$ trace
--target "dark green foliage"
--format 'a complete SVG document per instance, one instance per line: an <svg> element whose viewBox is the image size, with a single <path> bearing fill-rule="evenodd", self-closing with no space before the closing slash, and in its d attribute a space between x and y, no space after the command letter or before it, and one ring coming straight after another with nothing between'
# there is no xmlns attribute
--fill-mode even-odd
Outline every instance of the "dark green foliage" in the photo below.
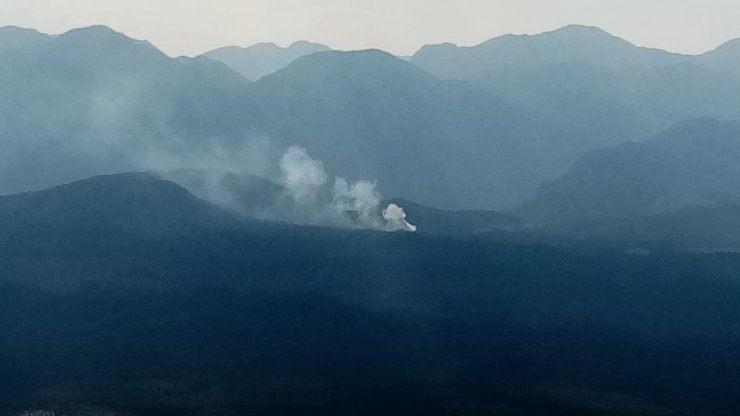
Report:
<svg viewBox="0 0 740 416"><path fill-rule="evenodd" d="M622 254L620 249L564 249L532 244L504 243L486 235L448 238L240 222L203 204L171 183L135 175L97 178L39 194L0 198L0 206L25 207L26 215L1 219L27 230L22 237L0 233L0 372L0 397L8 409L49 408L72 414L86 407L145 415L344 414L663 415L667 414L732 415L738 410L740 323L740 257L733 255L695 255L663 250L647 255ZM150 217L171 217L170 226L151 233ZM137 201L112 215L103 215L124 200ZM45 200L42 212L26 201Z"/></svg>

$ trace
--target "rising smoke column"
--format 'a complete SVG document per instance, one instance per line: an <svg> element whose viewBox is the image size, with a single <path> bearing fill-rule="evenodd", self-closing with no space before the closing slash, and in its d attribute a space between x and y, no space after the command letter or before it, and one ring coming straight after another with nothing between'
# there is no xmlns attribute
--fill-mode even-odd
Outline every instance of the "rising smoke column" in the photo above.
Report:
<svg viewBox="0 0 740 416"><path fill-rule="evenodd" d="M418 228L406 221L406 214L400 206L392 204L381 210L382 197L376 188L376 184L368 181L359 181L351 184L341 177L334 178L333 185L329 190L329 177L320 161L311 158L304 148L293 146L284 153L280 161L281 176L278 181L285 187L287 194L300 212L302 218L310 218L313 223L329 225L343 225L356 228L373 229L388 231L402 231L415 232Z"/></svg>
<svg viewBox="0 0 740 416"><path fill-rule="evenodd" d="M318 202L318 196L322 188L327 182L328 176L325 171L322 163L311 158L308 154L305 149L294 146L288 149L282 157L280 162L281 178L281 183L286 189L295 202L302 204L313 204Z"/></svg>
<svg viewBox="0 0 740 416"><path fill-rule="evenodd" d="M403 231L416 232L418 227L406 221L407 215L403 208L391 202L382 212L382 216L386 222L385 228L389 231Z"/></svg>
<svg viewBox="0 0 740 416"><path fill-rule="evenodd" d="M352 218L352 220L368 228L377 228L381 226L377 208L381 205L382 197L376 189L376 184L365 181L360 181L350 185L345 179L336 177L332 193L333 197L333 206L336 211L343 215L348 213Z"/></svg>

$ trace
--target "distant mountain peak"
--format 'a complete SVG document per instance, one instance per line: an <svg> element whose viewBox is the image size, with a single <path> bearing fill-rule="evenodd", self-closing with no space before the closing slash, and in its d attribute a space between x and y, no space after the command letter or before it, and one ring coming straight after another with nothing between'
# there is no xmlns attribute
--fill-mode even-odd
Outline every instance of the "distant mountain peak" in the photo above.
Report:
<svg viewBox="0 0 740 416"><path fill-rule="evenodd" d="M273 42L259 42L252 45L244 47L241 47L242 50L259 49L285 49Z"/></svg>
<svg viewBox="0 0 740 416"><path fill-rule="evenodd" d="M72 29L59 35L49 35L36 30L12 26L0 27L0 47L7 47L11 45L15 48L21 48L29 42L35 42L41 40L52 40L77 45L84 45L86 49L95 48L106 48L114 46L144 47L150 51L154 51L159 55L165 55L149 42L144 40L133 39L124 34L104 25L94 25L92 26Z"/></svg>
<svg viewBox="0 0 740 416"><path fill-rule="evenodd" d="M740 37L726 42L721 45L717 48L707 53L708 54L720 52L731 52L740 54Z"/></svg>
<svg viewBox="0 0 740 416"><path fill-rule="evenodd" d="M450 42L443 42L445 43L433 44L429 44L423 45L420 49L415 55L420 55L427 51L434 50L454 50L462 48L469 48L471 47L460 46L454 43Z"/></svg>
<svg viewBox="0 0 740 416"><path fill-rule="evenodd" d="M94 47L102 47L111 44L125 45L131 47L143 47L164 57L164 53L154 46L149 41L134 39L105 25L94 25L87 27L73 29L58 36L56 38L62 40L69 40Z"/></svg>
<svg viewBox="0 0 740 416"><path fill-rule="evenodd" d="M697 57L699 63L707 65L711 67L720 68L727 71L737 72L740 67L740 38L738 38L727 42L715 49Z"/></svg>
<svg viewBox="0 0 740 416"><path fill-rule="evenodd" d="M127 39L131 39L122 33L118 32L111 28L107 26L103 25L94 25L86 27L72 29L58 36L61 37L72 37L77 36L94 37L98 37L102 38L107 37L122 37Z"/></svg>
<svg viewBox="0 0 740 416"><path fill-rule="evenodd" d="M227 65L241 74L249 80L256 81L289 65L298 58L318 52L331 51L329 47L325 45L301 40L296 42L287 47L282 47L274 43L259 43L246 47L233 46L221 48L205 53L204 56Z"/></svg>
<svg viewBox="0 0 740 416"><path fill-rule="evenodd" d="M300 40L292 43L289 46L283 47L273 42L260 42L245 46L239 46L235 45L222 47L203 54L207 55L215 53L219 51L228 50L239 50L243 51L258 50L279 50L284 51L309 48L331 50L328 46L320 43L316 43L304 40Z"/></svg>
<svg viewBox="0 0 740 416"><path fill-rule="evenodd" d="M13 25L4 26L0 27L0 35L11 34L22 33L40 35L44 36L38 31L34 29L21 27Z"/></svg>
<svg viewBox="0 0 740 416"><path fill-rule="evenodd" d="M416 66L389 53L378 49L368 49L355 51L332 51L312 54L303 56L297 59L289 65L263 80L274 79L271 85L278 79L282 82L305 82L312 79L334 80L337 84L331 87L348 82L362 84L362 82L388 77L395 80L404 79L409 82L414 82L436 78Z"/></svg>
<svg viewBox="0 0 740 416"><path fill-rule="evenodd" d="M573 33L588 33L604 35L608 36L613 37L610 33L596 26L579 24L570 24L550 32L545 33L554 33L559 32L564 33L568 32Z"/></svg>
<svg viewBox="0 0 740 416"><path fill-rule="evenodd" d="M301 71L311 71L307 68L312 68L317 69L327 67L334 71L339 71L345 74L349 73L364 72L378 74L391 68L421 73L428 77L433 78L428 74L414 65L410 64L394 55L379 49L365 49L367 50L347 51L332 51L304 56L298 59L285 69L288 70L294 67L301 67Z"/></svg>
<svg viewBox="0 0 740 416"><path fill-rule="evenodd" d="M27 47L29 43L33 43L42 40L46 40L50 38L49 36L41 33L33 29L22 28L17 26L7 26L3 27L0 27L0 49L11 48L22 48Z"/></svg>
<svg viewBox="0 0 740 416"><path fill-rule="evenodd" d="M367 49L348 51L332 51L332 55L335 56L351 57L354 56L380 56L393 59L398 59L395 55L380 49L370 48L372 49Z"/></svg>
<svg viewBox="0 0 740 416"><path fill-rule="evenodd" d="M412 57L412 62L443 79L479 80L489 78L497 69L521 67L525 69L543 65L553 65L579 63L596 67L621 68L651 67L672 64L683 59L682 55L674 54L666 51L639 47L625 40L594 26L570 25L552 31L531 35L527 34L517 35L511 34L495 37L478 45L467 47L460 47L450 44L423 47Z"/></svg>
<svg viewBox="0 0 740 416"><path fill-rule="evenodd" d="M329 50L330 48L329 46L319 43L312 42L304 40L300 40L292 43L288 48L288 49L295 48L299 48L312 47L321 48Z"/></svg>
<svg viewBox="0 0 740 416"><path fill-rule="evenodd" d="M566 44L548 44L547 47L571 47L579 49L591 47L595 44L588 42L593 42L608 43L612 45L621 44L620 46L628 45L636 48L632 43L611 34L602 29L595 26L575 25L576 24L562 27L558 29L537 34L531 34L516 35L510 34L499 36L477 46L479 47L494 46L500 43L517 42L524 43L563 42Z"/></svg>

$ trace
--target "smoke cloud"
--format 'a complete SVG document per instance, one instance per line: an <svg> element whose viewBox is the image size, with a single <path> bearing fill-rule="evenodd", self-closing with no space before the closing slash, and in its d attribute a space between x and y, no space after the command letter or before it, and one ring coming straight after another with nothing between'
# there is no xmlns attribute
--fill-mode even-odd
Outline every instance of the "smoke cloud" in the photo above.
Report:
<svg viewBox="0 0 740 416"><path fill-rule="evenodd" d="M281 182L296 203L305 204L315 203L321 188L325 186L328 177L324 170L323 165L320 161L313 160L302 147L291 147L285 153L280 160Z"/></svg>
<svg viewBox="0 0 740 416"><path fill-rule="evenodd" d="M312 158L303 147L293 146L284 153L280 160L280 176L278 183L284 187L286 195L293 205L293 210L300 221L320 225L332 225L356 228L416 232L416 227L406 221L406 215L402 208L393 203L382 209L382 196L377 190L377 183L366 181L351 183L340 177L330 178L321 162Z"/></svg>
<svg viewBox="0 0 740 416"><path fill-rule="evenodd" d="M311 157L304 147L293 146L282 152L275 152L275 146L262 143L258 146L249 146L241 167L236 161L242 152L215 152L231 156L226 158L204 156L214 152L203 152L205 164L193 164L191 159L182 160L178 169L158 171L159 176L178 183L200 198L238 212L247 217L273 221L301 224L377 230L392 232L400 231L415 232L418 228L406 220L406 214L400 206L393 204L383 207L383 198L375 182L365 180L350 182L341 177L335 177L327 173L322 162ZM268 149L267 153L258 151Z"/></svg>
<svg viewBox="0 0 740 416"><path fill-rule="evenodd" d="M383 210L382 215L386 222L387 229L393 231L408 231L413 232L417 231L417 227L406 220L407 216L403 208L395 204L391 203Z"/></svg>

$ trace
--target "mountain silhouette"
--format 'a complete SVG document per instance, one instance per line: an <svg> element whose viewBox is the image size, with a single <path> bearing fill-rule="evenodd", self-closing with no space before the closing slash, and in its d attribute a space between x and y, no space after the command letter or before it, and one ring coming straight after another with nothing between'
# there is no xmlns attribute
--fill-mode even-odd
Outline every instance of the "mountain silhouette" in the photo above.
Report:
<svg viewBox="0 0 740 416"><path fill-rule="evenodd" d="M143 173L130 173L99 176L45 190L0 197L0 228L3 232L15 235L22 240L32 240L45 234L50 242L57 243L66 239L87 238L102 240L114 240L122 233L135 235L154 236L165 234L175 234L195 229L237 227L240 222L237 216L197 198L177 184Z"/></svg>
<svg viewBox="0 0 740 416"><path fill-rule="evenodd" d="M462 79L483 80L489 77L494 70L501 70L509 67L554 64L580 63L602 67L646 67L680 62L684 56L660 50L638 47L624 40L595 27L572 25L557 30L536 35L504 35L472 47L458 47L452 44L428 45L421 48L412 58L412 62L444 79Z"/></svg>
<svg viewBox="0 0 740 416"><path fill-rule="evenodd" d="M0 167L0 194L44 188L98 174L148 169L151 162L160 165L173 153L194 152L196 147L210 137L240 137L252 105L246 93L249 82L225 65L204 58L185 58L171 59L146 42L133 40L108 28L99 26L71 31L57 37L13 29L0 30L0 55L5 63L0 71L0 137L3 141L4 160ZM20 32L24 41L18 41Z"/></svg>
<svg viewBox="0 0 740 416"><path fill-rule="evenodd" d="M537 171L521 169L523 160L537 155L526 154L528 146L534 146L538 132L530 131L537 122L525 117L493 95L477 91L464 83L442 81L415 66L382 51L371 50L355 52L325 52L301 58L286 68L257 82L253 89L266 109L263 120L267 122L273 138L302 145L326 165L328 170L352 180L367 178L375 179L384 195L405 197L429 205L447 208L505 206L520 198L536 181Z"/></svg>
<svg viewBox="0 0 740 416"><path fill-rule="evenodd" d="M580 160L561 178L543 185L534 201L525 205L521 212L532 219L543 222L578 221L625 217L637 217L666 213L689 207L704 206L708 207L740 202L740 168L736 162L740 156L740 124L733 122L723 122L706 118L679 123L661 134L643 142L629 143L592 152Z"/></svg>
<svg viewBox="0 0 740 416"><path fill-rule="evenodd" d="M411 61L443 79L464 80L494 92L504 100L549 121L554 147L542 150L554 154L565 152L570 163L589 150L630 141L646 139L683 120L708 116L723 119L740 119L740 105L733 92L740 88L740 81L733 58L740 55L733 51L733 41L713 52L696 56L680 55L661 50L639 47L594 27L570 26L558 30L531 36L502 36L473 47L458 47L451 44L423 47Z"/></svg>
<svg viewBox="0 0 740 416"><path fill-rule="evenodd" d="M264 159L278 159L281 150L298 144L326 165L329 172L353 180L374 180L385 197L404 197L429 206L450 209L508 210L531 198L539 186L562 175L577 160L592 150L653 136L679 120L708 115L721 119L740 118L740 107L734 93L740 81L732 72L693 62L692 58L634 46L595 28L575 26L536 36L502 36L476 48L443 47L457 51L448 59L451 66L463 61L457 54L472 56L463 69L480 71L481 77L461 80L443 80L416 65L380 51L318 52L300 58L253 84L226 65L205 57L171 59L147 42L132 39L100 25L55 36L11 27L0 30L0 55L7 64L0 68L0 136L5 148L0 170L0 195L39 189L96 175L130 171L193 169L217 170L251 174L260 151L250 144L260 140L272 143ZM313 46L300 43L293 48L299 50Z"/></svg>
<svg viewBox="0 0 740 416"><path fill-rule="evenodd" d="M325 52L331 50L328 46L304 41L297 41L284 49L272 43L262 43L243 48L236 46L224 47L202 54L209 58L226 64L250 80L256 81L285 67L300 57L319 52Z"/></svg>

